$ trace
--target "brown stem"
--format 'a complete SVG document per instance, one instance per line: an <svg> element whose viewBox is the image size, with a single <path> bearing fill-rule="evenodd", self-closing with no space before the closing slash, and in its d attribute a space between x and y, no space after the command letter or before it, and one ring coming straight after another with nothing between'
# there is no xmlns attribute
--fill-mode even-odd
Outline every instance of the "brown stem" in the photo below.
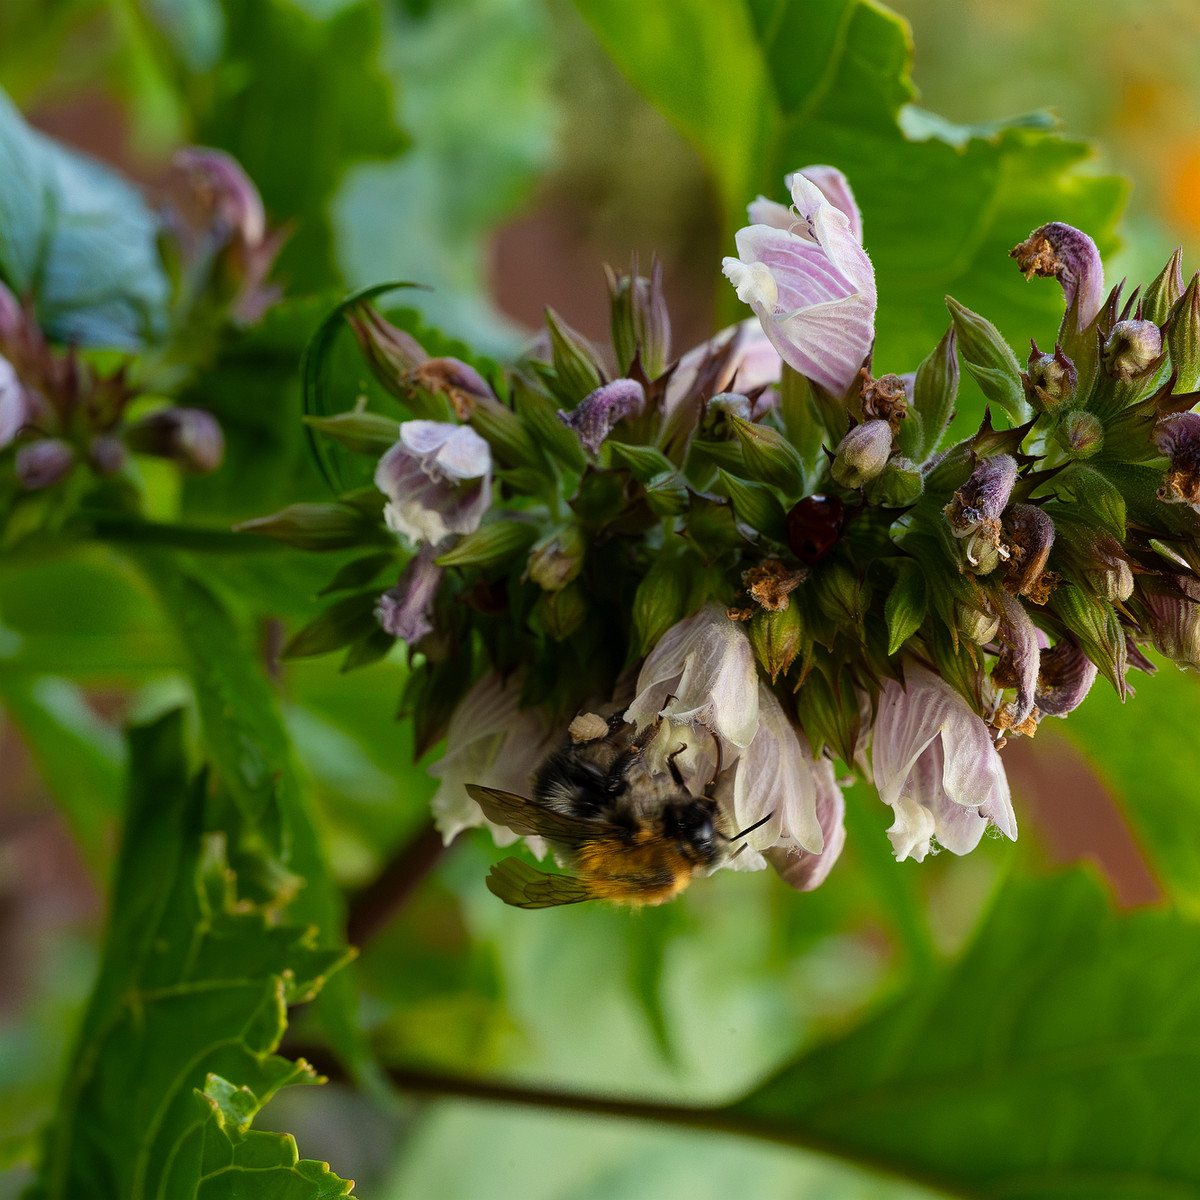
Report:
<svg viewBox="0 0 1200 1200"><path fill-rule="evenodd" d="M434 824L430 821L396 852L373 882L362 889L350 899L347 923L347 939L351 945L361 946L386 926L402 907L425 877L441 858L446 848Z"/></svg>

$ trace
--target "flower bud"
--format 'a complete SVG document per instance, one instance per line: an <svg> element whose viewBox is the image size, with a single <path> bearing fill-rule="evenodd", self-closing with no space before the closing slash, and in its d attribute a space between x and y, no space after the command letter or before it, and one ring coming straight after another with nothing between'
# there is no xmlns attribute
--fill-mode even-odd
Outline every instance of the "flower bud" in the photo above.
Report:
<svg viewBox="0 0 1200 1200"><path fill-rule="evenodd" d="M1033 407L1042 411L1051 411L1073 401L1078 379L1076 368L1057 343L1053 355L1040 352L1035 342L1031 342L1032 348L1024 380L1026 397Z"/></svg>
<svg viewBox="0 0 1200 1200"><path fill-rule="evenodd" d="M953 321L959 350L965 364L989 402L1000 406L1018 424L1029 419L1020 369L1014 354L992 322L966 308L950 297L945 298Z"/></svg>
<svg viewBox="0 0 1200 1200"><path fill-rule="evenodd" d="M1092 456L1102 448L1104 440L1104 430L1102 422L1092 413L1085 410L1077 410L1064 413L1055 431L1056 439L1071 458L1080 459Z"/></svg>
<svg viewBox="0 0 1200 1200"><path fill-rule="evenodd" d="M803 625L798 605L790 604L782 609L760 611L748 623L747 631L757 659L774 683L780 674L786 674L802 648Z"/></svg>
<svg viewBox="0 0 1200 1200"><path fill-rule="evenodd" d="M887 420L873 419L857 426L846 434L839 445L832 466L832 474L835 481L846 488L857 488L879 475L887 464L892 444L892 430Z"/></svg>
<svg viewBox="0 0 1200 1200"><path fill-rule="evenodd" d="M918 420L906 422L906 426L915 427L916 433L909 433L906 427L902 430L901 449L919 462L924 462L935 452L953 413L959 381L956 328L952 325L935 348L917 369L911 393L911 407L917 415Z"/></svg>
<svg viewBox="0 0 1200 1200"><path fill-rule="evenodd" d="M1112 377L1121 380L1132 380L1141 377L1156 365L1163 353L1162 336L1158 326L1148 320L1123 320L1116 323L1104 345L1102 360L1105 368Z"/></svg>
<svg viewBox="0 0 1200 1200"><path fill-rule="evenodd" d="M271 515L246 521L234 526L235 531L265 536L295 548L319 552L347 548L381 540L379 526L358 509L348 504L336 503L297 503Z"/></svg>
<svg viewBox="0 0 1200 1200"><path fill-rule="evenodd" d="M502 519L481 526L460 540L435 560L439 566L475 566L489 568L506 564L524 555L537 536L536 526L525 521Z"/></svg>
<svg viewBox="0 0 1200 1200"><path fill-rule="evenodd" d="M685 478L680 472L673 468L656 475L646 482L645 487L646 502L652 512L659 516L678 516L689 510L690 494Z"/></svg>
<svg viewBox="0 0 1200 1200"><path fill-rule="evenodd" d="M368 366L381 385L393 395L403 400L410 390L404 383L414 370L430 358L423 348L411 335L388 322L367 302L361 301L347 309L344 314Z"/></svg>
<svg viewBox="0 0 1200 1200"><path fill-rule="evenodd" d="M230 155L220 150L203 147L186 147L175 154L173 162L190 176L199 198L209 210L214 225L222 239L235 237L248 247L258 246L266 237L266 216L258 190L239 163Z"/></svg>
<svg viewBox="0 0 1200 1200"><path fill-rule="evenodd" d="M782 506L772 490L765 485L744 480L722 469L717 472L721 482L733 505L738 520L775 541L782 542L787 539L785 519Z"/></svg>
<svg viewBox="0 0 1200 1200"><path fill-rule="evenodd" d="M773 485L793 494L801 487L804 477L804 465L800 454L782 434L767 426L731 417L731 423L741 443L746 471L754 478Z"/></svg>
<svg viewBox="0 0 1200 1200"><path fill-rule="evenodd" d="M835 561L822 567L814 576L813 582L821 612L832 621L838 624L852 624L859 627L870 604L870 589L865 580L847 564Z"/></svg>
<svg viewBox="0 0 1200 1200"><path fill-rule="evenodd" d="M680 561L661 556L655 558L649 570L638 586L634 596L632 616L633 620L633 644L639 656L643 656L656 646L669 629L684 617L687 594L685 571L681 569Z"/></svg>
<svg viewBox="0 0 1200 1200"><path fill-rule="evenodd" d="M118 438L108 435L97 435L90 443L88 449L88 459L98 473L104 475L117 473L124 465L127 459L126 445Z"/></svg>
<svg viewBox="0 0 1200 1200"><path fill-rule="evenodd" d="M1169 580L1162 582L1147 579L1139 590L1148 611L1147 626L1156 648L1180 667L1200 670L1200 603L1182 594Z"/></svg>
<svg viewBox="0 0 1200 1200"><path fill-rule="evenodd" d="M125 432L125 443L135 451L175 461L186 469L199 473L209 472L220 466L224 453L224 438L219 424L212 414L202 409L173 407L160 410L145 417Z"/></svg>
<svg viewBox="0 0 1200 1200"><path fill-rule="evenodd" d="M1165 323L1172 308L1184 292L1184 283L1182 273L1182 263L1183 247L1178 247L1159 275L1144 289L1141 300L1142 315L1147 319L1161 325Z"/></svg>
<svg viewBox="0 0 1200 1200"><path fill-rule="evenodd" d="M326 417L304 416L305 423L322 434L332 437L353 452L378 457L395 444L399 435L399 421L375 413L353 410Z"/></svg>
<svg viewBox="0 0 1200 1200"><path fill-rule="evenodd" d="M986 608L956 600L954 604L954 612L956 627L961 637L978 645L983 645L995 640L1000 624L1000 617Z"/></svg>
<svg viewBox="0 0 1200 1200"><path fill-rule="evenodd" d="M924 491L924 479L920 470L911 459L897 455L889 461L881 474L866 487L866 494L870 502L884 507L901 508L913 504Z"/></svg>
<svg viewBox="0 0 1200 1200"><path fill-rule="evenodd" d="M1052 649L1041 651L1035 701L1038 710L1044 715L1064 717L1085 699L1098 673L1097 668L1072 639L1063 637Z"/></svg>
<svg viewBox="0 0 1200 1200"><path fill-rule="evenodd" d="M535 543L530 552L527 570L528 577L545 591L558 591L577 577L582 567L586 546L583 533L576 524L561 527Z"/></svg>
<svg viewBox="0 0 1200 1200"><path fill-rule="evenodd" d="M1156 447L1169 459L1170 464L1162 486L1158 492L1158 498L1167 503L1185 503L1200 512L1200 413L1186 412L1163 417L1156 424L1153 436Z"/></svg>
<svg viewBox="0 0 1200 1200"><path fill-rule="evenodd" d="M662 288L663 265L656 257L652 260L650 279L639 276L636 255L630 273L618 276L606 268L610 297L612 342L620 371L627 371L635 357L639 357L647 378L654 379L661 375L670 359L671 333L669 316Z"/></svg>
<svg viewBox="0 0 1200 1200"><path fill-rule="evenodd" d="M1129 599L1134 589L1134 581L1130 563L1123 553L1119 542L1110 534L1098 533L1093 544L1093 562L1083 573L1088 584L1099 597L1111 603L1119 602L1123 603Z"/></svg>
<svg viewBox="0 0 1200 1200"><path fill-rule="evenodd" d="M1187 393L1200 389L1200 275L1195 275L1172 310L1170 322L1167 328L1167 341L1172 367L1177 372L1176 393Z"/></svg>
<svg viewBox="0 0 1200 1200"><path fill-rule="evenodd" d="M530 621L536 627L540 627L553 641L563 641L578 629L587 617L588 607L586 597L579 583L575 582L557 591L543 591L532 611Z"/></svg>
<svg viewBox="0 0 1200 1200"><path fill-rule="evenodd" d="M564 399L572 401L588 395L598 389L605 379L596 351L589 341L563 321L551 308L546 308L545 318L550 337L557 389Z"/></svg>
<svg viewBox="0 0 1200 1200"><path fill-rule="evenodd" d="M577 434L581 443L594 455L598 453L602 443L621 420L642 415L645 404L645 393L642 384L632 379L622 378L597 388L589 393L571 413L558 411L559 419Z"/></svg>
<svg viewBox="0 0 1200 1200"><path fill-rule="evenodd" d="M76 463L77 455L75 448L69 443L60 439L45 438L19 446L16 456L15 470L18 483L27 490L37 490L57 484L69 474Z"/></svg>

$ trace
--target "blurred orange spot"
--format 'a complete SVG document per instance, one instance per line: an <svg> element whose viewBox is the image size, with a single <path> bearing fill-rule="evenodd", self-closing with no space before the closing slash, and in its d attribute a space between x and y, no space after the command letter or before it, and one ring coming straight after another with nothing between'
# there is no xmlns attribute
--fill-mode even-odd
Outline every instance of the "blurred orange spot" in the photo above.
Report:
<svg viewBox="0 0 1200 1200"><path fill-rule="evenodd" d="M1200 145L1191 143L1172 155L1168 161L1174 163L1174 170L1169 168L1165 184L1167 205L1171 215L1176 221L1200 231Z"/></svg>

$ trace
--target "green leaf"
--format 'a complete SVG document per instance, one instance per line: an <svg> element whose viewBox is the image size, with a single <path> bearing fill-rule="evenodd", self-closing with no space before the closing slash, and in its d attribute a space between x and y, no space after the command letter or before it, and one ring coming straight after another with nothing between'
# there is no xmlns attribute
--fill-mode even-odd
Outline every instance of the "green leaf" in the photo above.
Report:
<svg viewBox="0 0 1200 1200"><path fill-rule="evenodd" d="M489 567L496 566L518 557L536 541L539 533L538 527L532 523L513 520L498 520L481 526L474 532L463 537L449 550L434 560L440 566L472 566Z"/></svg>
<svg viewBox="0 0 1200 1200"><path fill-rule="evenodd" d="M1199 1020L1194 927L1176 915L1159 911L1114 915L1093 879L1077 874L1048 880L1013 882L1002 892L970 951L956 965L934 976L857 1030L798 1059L721 1115L745 1132L768 1132L773 1139L818 1149L962 1196L1054 1200L1074 1196L1097 1200L1193 1194L1200 1186L1200 1148L1186 1135L1194 1053L1183 1032Z"/></svg>
<svg viewBox="0 0 1200 1200"><path fill-rule="evenodd" d="M0 279L19 297L32 296L40 324L53 339L89 346L135 349L165 334L169 288L157 247L159 224L136 189L101 164L66 149L27 126L6 94L0 89Z"/></svg>
<svg viewBox="0 0 1200 1200"><path fill-rule="evenodd" d="M703 0L677 0L668 6L638 4L635 0L575 0L615 62L696 147L711 172L722 202L727 244L746 221L745 206L758 192L783 200L783 175L809 164L830 163L846 172L863 214L865 243L875 267L880 301L874 371L909 371L937 342L946 326L942 298L948 292L987 312L1013 344L1051 344L1062 313L1062 294L1054 284L1027 284L1006 254L1036 226L1054 218L1087 230L1104 254L1115 247L1112 227L1126 192L1121 181L1089 173L1089 145L1062 137L1044 115L980 127L957 126L909 106L911 43L906 21L872 0L737 0L714 6ZM746 315L730 288L721 287L722 309L730 319ZM962 396L959 408L966 426L977 422L983 406Z"/></svg>
<svg viewBox="0 0 1200 1200"><path fill-rule="evenodd" d="M242 1098L237 1132L240 1136L259 1105L283 1085L315 1081L311 1068L274 1055L286 1026L287 1005L310 999L347 957L343 950L317 948L312 928L277 923L271 908L252 905L240 896L224 850L239 830L207 831L209 790L204 776L190 782L184 751L182 714L177 711L130 734L131 788L101 968L67 1075L57 1121L49 1132L37 1195L40 1200L68 1200L77 1196L126 1197L220 1195L201 1189L201 1177L221 1150L193 1096L196 1089L214 1090L213 1073L230 1082ZM322 1194L309 1190L288 1193L298 1198ZM280 1193L252 1190L250 1196Z"/></svg>
<svg viewBox="0 0 1200 1200"><path fill-rule="evenodd" d="M206 100L195 138L202 144L216 146L234 155L257 185L273 223L293 222L294 231L280 256L278 274L297 292L337 287L342 283L330 220L330 203L348 167L363 159L389 159L405 149L405 139L394 124L392 89L380 66L381 15L377 5L363 2L344 4L326 20L319 21L286 0L262 0L249 4L226 1L227 47L220 69L203 79ZM377 268L370 281L388 272Z"/></svg>
<svg viewBox="0 0 1200 1200"><path fill-rule="evenodd" d="M344 926L344 903L332 880L278 709L269 685L232 613L211 589L182 564L148 552L138 555L138 564L161 598L163 610L171 617L196 696L207 751L219 781L228 792L245 823L247 834L259 839L279 867L304 879L304 885L291 903L290 916L316 925L321 947L341 945ZM317 1004L330 1036L353 1067L365 1064L365 1050L352 1018L357 1000L350 972L342 972Z"/></svg>

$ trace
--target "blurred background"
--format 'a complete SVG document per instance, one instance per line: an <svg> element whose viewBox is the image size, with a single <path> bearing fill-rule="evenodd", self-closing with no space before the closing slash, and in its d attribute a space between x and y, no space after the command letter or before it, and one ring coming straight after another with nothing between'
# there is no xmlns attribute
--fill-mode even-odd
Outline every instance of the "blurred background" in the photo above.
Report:
<svg viewBox="0 0 1200 1200"><path fill-rule="evenodd" d="M0 84L38 129L117 166L159 198L172 188L170 154L190 142L234 152L262 191L271 223L293 227L276 275L296 294L328 295L391 278L434 285L418 302L423 320L497 358L515 351L549 305L591 338L607 334L603 265L661 257L680 351L737 315L716 265L730 247L719 198L702 158L621 73L574 7L555 0L100 0L6 0L0 8ZM880 805L860 788L846 859L821 891L800 898L770 879L724 873L667 910L521 913L503 908L480 885L494 851L480 834L464 838L424 878L401 913L365 946L359 970L364 1022L385 1061L592 1088L718 1102L755 1082L802 1046L843 1027L930 962L958 948L1011 863L1098 862L1121 905L1153 903L1162 893L1111 793L1139 772L1138 727L1101 686L1069 724L1005 751L1022 824L1019 847L986 845L972 858L890 868ZM19 1194L35 1132L53 1109L56 1072L95 971L102 893L120 801L121 725L190 699L167 636L135 580L100 550L68 567L52 558L4 580L0 649L0 979L0 1198ZM1200 213L1200 8L1183 0L1148 6L1135 0L903 0L916 47L913 74L922 107L966 125L1044 108L1097 147L1093 170L1133 181L1109 278L1149 279L1179 243L1190 275ZM304 1156L329 1159L367 1198L712 1196L898 1197L924 1194L815 1158L733 1140L465 1103L384 1101L335 1085L281 1095L258 1125L294 1131ZM430 781L411 761L409 733L391 719L405 667L395 660L347 677L322 660L290 664L278 680L286 717L316 798L336 878L353 892L424 824ZM321 574L291 576L288 601L260 563L228 566L283 625L304 620ZM1186 735L1196 699L1173 671L1137 686ZM287 379L304 342L276 344L271 369ZM1087 765L1086 745L1108 745L1103 777ZM63 819L65 794L81 796L82 812Z"/></svg>

